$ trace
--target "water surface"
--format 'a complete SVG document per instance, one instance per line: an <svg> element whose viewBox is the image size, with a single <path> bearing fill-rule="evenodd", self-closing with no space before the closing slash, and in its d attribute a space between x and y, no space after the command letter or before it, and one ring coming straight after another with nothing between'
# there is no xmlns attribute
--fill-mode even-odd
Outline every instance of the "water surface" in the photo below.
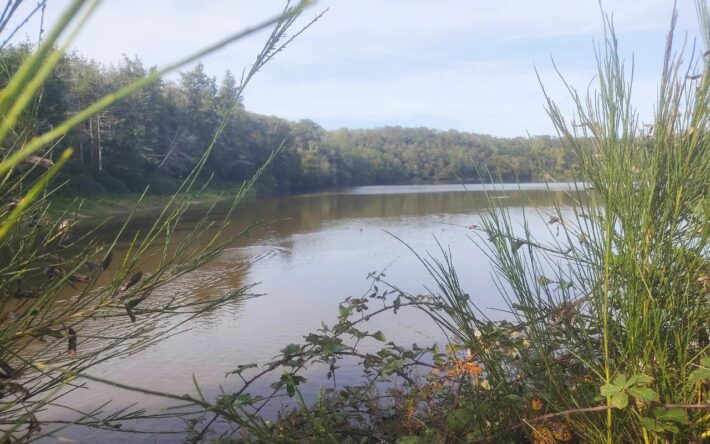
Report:
<svg viewBox="0 0 710 444"><path fill-rule="evenodd" d="M171 338L144 352L94 368L90 373L103 378L173 393L194 393L193 374L208 396L215 396L222 387L229 392L238 385L238 379L225 379L225 373L241 364L269 362L287 343L302 341L304 335L319 328L322 322L333 324L338 316L338 303L349 296L359 297L369 288L368 273L385 271L388 280L411 292L422 293L432 281L416 258L403 243L420 252L436 252L437 242L451 250L462 285L474 302L495 317L504 306L491 277L492 270L487 258L471 241L469 226L479 224L488 202L482 186L438 185L361 187L326 193L257 199L242 206L235 214L231 230L236 231L255 221L267 221L266 225L220 254L213 262L173 283L164 293L182 291L197 299L251 283L256 284L254 291L264 296L240 302L192 322L190 331ZM532 230L543 234L551 229L544 222L554 212L553 203L566 201L567 183L550 188L543 184L501 186L487 195L508 207L513 219L522 221L523 210L530 213ZM372 321L369 330L381 329L389 340L408 345L415 343L426 345L443 341L442 334L422 312L403 311L396 316L383 316ZM137 401L137 395L89 382L90 389L72 393L63 401L85 411L111 398L117 407ZM82 430L67 430L63 435L84 442L136 442L137 436ZM309 382L304 388L305 393L313 395L325 380L325 369L315 369L308 374ZM359 368L345 368L339 372L339 383L358 382ZM138 397L140 404L156 410L167 404L160 398ZM175 437L166 438L146 437L144 441L174 441ZM170 426L183 427L178 421Z"/></svg>

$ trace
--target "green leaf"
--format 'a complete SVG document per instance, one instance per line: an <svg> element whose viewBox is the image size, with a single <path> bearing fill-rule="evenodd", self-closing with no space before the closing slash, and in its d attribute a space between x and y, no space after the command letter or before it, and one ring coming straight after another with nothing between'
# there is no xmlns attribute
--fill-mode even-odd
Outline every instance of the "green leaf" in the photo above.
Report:
<svg viewBox="0 0 710 444"><path fill-rule="evenodd" d="M643 417L640 420L642 427L652 432L663 432L664 430L663 426L653 419L654 418Z"/></svg>
<svg viewBox="0 0 710 444"><path fill-rule="evenodd" d="M378 330L378 331L372 334L371 336L375 339L381 342L385 342L386 340L384 335L382 331Z"/></svg>
<svg viewBox="0 0 710 444"><path fill-rule="evenodd" d="M694 384L698 382L703 381L710 378L710 368L701 368L697 369L690 373L688 380L689 384Z"/></svg>
<svg viewBox="0 0 710 444"><path fill-rule="evenodd" d="M552 281L550 279L543 275L540 275L537 280L540 285L545 286L549 285Z"/></svg>
<svg viewBox="0 0 710 444"><path fill-rule="evenodd" d="M623 373L618 375L617 375L615 379L613 381L614 385L618 386L619 387L628 387L629 385L626 377Z"/></svg>
<svg viewBox="0 0 710 444"><path fill-rule="evenodd" d="M572 287L573 287L573 283L569 281L561 280L559 283L560 288L564 290L568 289Z"/></svg>
<svg viewBox="0 0 710 444"><path fill-rule="evenodd" d="M679 433L680 429L676 426L672 424L668 423L661 423L662 426L665 430L675 434L675 433Z"/></svg>
<svg viewBox="0 0 710 444"><path fill-rule="evenodd" d="M628 389L628 393L638 400L639 400L645 403L658 402L659 400L658 394L651 388L643 387L631 387Z"/></svg>
<svg viewBox="0 0 710 444"><path fill-rule="evenodd" d="M642 374L637 374L630 377L627 383L627 386L640 385L648 385L652 383L653 382L653 378L649 376Z"/></svg>
<svg viewBox="0 0 710 444"><path fill-rule="evenodd" d="M298 353L300 350L300 346L296 344L290 343L292 344L288 344L285 348L281 350L281 353L285 355L292 355Z"/></svg>
<svg viewBox="0 0 710 444"><path fill-rule="evenodd" d="M475 410L469 405L464 405L456 409L451 412L447 415L447 420L449 427L455 430L459 430L464 427L471 424L475 419Z"/></svg>
<svg viewBox="0 0 710 444"><path fill-rule="evenodd" d="M237 401L241 404L245 404L249 405L253 404L254 400L254 399L251 394L247 393L246 394L242 394L235 397L235 401Z"/></svg>
<svg viewBox="0 0 710 444"><path fill-rule="evenodd" d="M623 390L619 387L613 384L604 384L600 389L601 395L606 397L615 395L616 394L622 391Z"/></svg>
<svg viewBox="0 0 710 444"><path fill-rule="evenodd" d="M627 393L622 391L613 395L610 400L612 406L619 409L623 409L628 406L629 398Z"/></svg>
<svg viewBox="0 0 710 444"><path fill-rule="evenodd" d="M331 355L342 351L345 347L341 339L337 338L327 338L323 341L322 348L322 352L327 355Z"/></svg>
<svg viewBox="0 0 710 444"><path fill-rule="evenodd" d="M341 304L340 306L339 304L339 315L344 318L348 316L350 312L349 308Z"/></svg>
<svg viewBox="0 0 710 444"><path fill-rule="evenodd" d="M654 415L658 420L665 421L672 421L677 422L683 424L688 424L688 418L687 413L684 409L678 408L654 408Z"/></svg>
<svg viewBox="0 0 710 444"><path fill-rule="evenodd" d="M710 356L706 356L706 357L701 358L701 364L703 367L707 367L710 368Z"/></svg>

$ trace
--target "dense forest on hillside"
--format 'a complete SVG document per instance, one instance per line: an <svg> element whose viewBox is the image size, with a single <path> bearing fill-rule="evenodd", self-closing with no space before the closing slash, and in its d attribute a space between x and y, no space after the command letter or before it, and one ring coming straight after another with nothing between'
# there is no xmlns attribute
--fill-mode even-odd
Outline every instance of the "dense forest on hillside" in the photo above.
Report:
<svg viewBox="0 0 710 444"><path fill-rule="evenodd" d="M169 193L193 167L210 142L222 118L236 102L240 110L232 115L209 160L206 171L214 174L214 182L219 186L229 187L251 177L276 148L283 146L261 181L264 188L274 191L304 191L340 186L466 179L474 181L494 179L529 181L542 179L547 172L558 178L568 177L571 161L554 137L543 136L528 138L504 138L454 131L441 131L424 128L387 127L375 129L341 129L328 132L312 121L291 122L277 117L254 114L244 109L241 97L237 97L237 79L228 71L220 82L206 73L202 64L181 73L176 80L162 80L88 119L55 144L57 148L72 146L77 151L61 175L67 181L60 193L82 195L137 192L149 185L153 193ZM104 95L148 74L153 68L146 68L139 59L125 57L115 65L105 66L76 53L65 56L47 82L33 109L24 115L23 131L15 134L14 144L20 144L30 136L46 130ZM33 51L30 43L3 48L0 54L0 86L4 86L20 64Z"/></svg>

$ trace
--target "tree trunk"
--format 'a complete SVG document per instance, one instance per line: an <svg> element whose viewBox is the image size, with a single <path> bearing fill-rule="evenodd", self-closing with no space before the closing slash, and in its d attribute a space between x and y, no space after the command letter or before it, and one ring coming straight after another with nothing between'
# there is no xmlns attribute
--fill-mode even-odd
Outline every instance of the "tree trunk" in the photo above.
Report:
<svg viewBox="0 0 710 444"><path fill-rule="evenodd" d="M94 151L95 151L94 143L93 122L94 119L93 116L89 118L89 124L90 146L90 154L91 165L92 167L95 163L95 155Z"/></svg>
<svg viewBox="0 0 710 444"><path fill-rule="evenodd" d="M98 152L98 167L99 171L102 171L102 157L101 136L101 113L98 113L96 117L97 117L97 130Z"/></svg>

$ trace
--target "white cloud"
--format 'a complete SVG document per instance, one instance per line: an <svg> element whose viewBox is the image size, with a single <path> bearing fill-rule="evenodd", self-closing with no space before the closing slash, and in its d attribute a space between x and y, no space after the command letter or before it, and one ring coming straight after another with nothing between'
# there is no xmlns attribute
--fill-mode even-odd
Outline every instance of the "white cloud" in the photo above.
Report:
<svg viewBox="0 0 710 444"><path fill-rule="evenodd" d="M328 7L328 14L261 73L247 92L247 106L254 111L295 119L310 118L327 126L360 126L408 124L461 129L503 135L550 132L551 127L542 109L543 102L532 64L536 64L553 95L565 96L548 59L552 53L564 74L584 89L595 72L591 41L602 36L601 16L597 0L387 0L323 0L305 14L305 19ZM137 55L148 65L162 65L228 34L278 13L284 4L280 0L246 1L216 0L106 0L75 44L84 54L106 63L118 60L121 54ZM631 47L637 55L637 89L644 113L649 114L665 34L673 2L669 0L605 0L604 7L613 13L619 36L627 55ZM205 58L206 69L219 77L227 68L237 72L250 63L266 34L262 33ZM680 31L696 28L694 1L678 0ZM67 0L50 1L49 16L54 19Z"/></svg>

